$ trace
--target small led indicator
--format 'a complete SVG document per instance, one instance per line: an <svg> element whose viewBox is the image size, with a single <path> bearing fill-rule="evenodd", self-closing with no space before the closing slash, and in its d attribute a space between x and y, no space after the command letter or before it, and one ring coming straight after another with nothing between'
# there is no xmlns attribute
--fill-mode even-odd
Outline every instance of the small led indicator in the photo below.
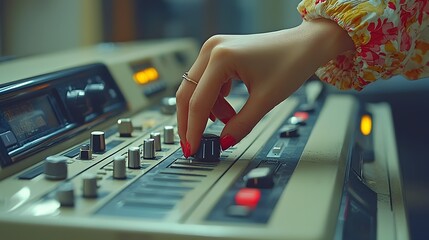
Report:
<svg viewBox="0 0 429 240"><path fill-rule="evenodd" d="M364 115L361 118L361 122L360 127L361 133L365 136L369 136L367 135L371 134L372 128L372 119L370 115Z"/></svg>

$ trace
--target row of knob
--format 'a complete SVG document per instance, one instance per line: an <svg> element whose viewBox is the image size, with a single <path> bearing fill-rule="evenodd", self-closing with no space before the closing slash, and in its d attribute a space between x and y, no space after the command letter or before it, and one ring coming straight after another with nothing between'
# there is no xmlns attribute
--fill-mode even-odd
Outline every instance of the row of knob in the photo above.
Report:
<svg viewBox="0 0 429 240"><path fill-rule="evenodd" d="M44 173L46 179L53 180L63 180L67 178L67 162L68 158L64 156L50 156L45 159ZM90 144L85 144L80 147L79 159L84 160L92 160L92 152L97 153L102 153L106 151L105 136L104 132L100 131L95 131L91 133ZM143 140L143 159L155 159L155 151L161 151L161 136L159 132L150 133L150 138ZM132 169L136 169L140 168L141 155L139 147L130 147L128 150L128 167ZM174 126L164 126L164 144L174 144ZM120 158L123 156L117 156Z"/></svg>
<svg viewBox="0 0 429 240"><path fill-rule="evenodd" d="M104 153L106 150L105 136L104 132L100 131L95 131L91 133L90 140L90 144L86 144L81 146L79 159L84 160L88 160L92 159L92 152L97 153ZM161 151L161 137L160 133L155 132L150 134L150 138L146 141L144 141L144 158L154 158L155 151ZM121 137L131 137L133 127L130 119L119 119L118 122L118 132ZM164 126L164 144L175 144L175 135L173 126Z"/></svg>
<svg viewBox="0 0 429 240"><path fill-rule="evenodd" d="M114 156L112 162L113 170L112 179L127 179L127 169L141 169L141 159L155 159L155 151L162 151L161 142L161 133L155 132L150 134L149 138L143 140L142 149L139 147L129 147L126 155L120 155ZM198 160L203 161L219 161L220 149L219 137L212 134L204 134L201 140L201 145L194 157ZM49 180L62 180L67 179L67 162L68 158L64 156L48 156L45 161L45 178ZM91 133L90 144L81 145L79 158L82 160L88 160L92 159L92 152L99 153L104 153L106 150L105 135L103 131L95 131ZM73 206L75 199L74 188L72 182L65 182L56 190L56 198L62 206ZM82 175L82 197L87 198L95 198L98 196L97 175L90 173L86 173ZM132 125L130 119L120 119L118 122L118 131L121 137L130 137L132 133ZM175 144L174 126L164 126L164 144Z"/></svg>
<svg viewBox="0 0 429 240"><path fill-rule="evenodd" d="M68 157L57 155L55 156L50 156L45 159L44 168L45 178L49 180L63 180L67 179L68 172L67 167L67 163ZM105 133L102 131L92 131L90 138L90 144L85 144L80 147L79 159L84 160L88 160L92 159L92 152L97 153L104 153L106 150ZM150 134L150 138L143 140L143 152L142 157L145 159L155 159L155 151L161 151L161 133L155 132ZM73 206L75 197L74 188L72 182L65 182L56 190L56 198L62 206ZM97 178L96 174L86 173L82 175L82 197L87 198L96 198L98 195ZM127 179L126 171L127 169L125 156L114 156L113 163L113 179ZM127 154L128 160L128 169L139 169L141 166L141 151L139 147L130 147ZM118 122L118 131L121 137L130 137L132 132L132 122L128 119L120 119ZM175 144L174 126L164 126L164 144Z"/></svg>

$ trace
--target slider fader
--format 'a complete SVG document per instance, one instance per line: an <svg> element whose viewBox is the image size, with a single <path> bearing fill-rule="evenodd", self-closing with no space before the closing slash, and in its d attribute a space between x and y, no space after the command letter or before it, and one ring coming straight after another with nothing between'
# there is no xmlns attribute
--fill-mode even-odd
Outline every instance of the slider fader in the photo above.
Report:
<svg viewBox="0 0 429 240"><path fill-rule="evenodd" d="M190 68L198 53L199 46L189 38L98 46L41 56L28 57L0 64L0 236L5 239L279 239L409 239L393 125L389 104L360 102L350 95L333 93L318 80L310 80L295 93L268 113L242 141L225 151L220 150L219 136L224 126L220 121L208 122L197 153L189 158L184 158L177 133L175 92L180 83L182 74ZM227 99L238 112L248 98L246 88L237 81Z"/></svg>

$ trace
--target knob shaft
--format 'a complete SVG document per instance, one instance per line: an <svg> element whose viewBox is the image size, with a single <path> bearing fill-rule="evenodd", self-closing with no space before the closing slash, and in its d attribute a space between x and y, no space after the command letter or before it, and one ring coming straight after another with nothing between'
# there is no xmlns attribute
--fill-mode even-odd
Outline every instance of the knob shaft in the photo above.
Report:
<svg viewBox="0 0 429 240"><path fill-rule="evenodd" d="M102 153L106 150L105 137L105 133L102 131L94 131L92 132L91 133L90 144L94 153Z"/></svg>
<svg viewBox="0 0 429 240"><path fill-rule="evenodd" d="M126 164L125 157L123 156L115 156L113 160L113 178L116 179L125 179L126 177Z"/></svg>
<svg viewBox="0 0 429 240"><path fill-rule="evenodd" d="M128 168L133 169L139 169L141 166L140 149L137 147L130 147L128 150Z"/></svg>
<svg viewBox="0 0 429 240"><path fill-rule="evenodd" d="M132 135L133 127L131 119L127 118L122 118L117 121L118 130L120 137L131 137Z"/></svg>
<svg viewBox="0 0 429 240"><path fill-rule="evenodd" d="M97 183L97 178L95 174L89 173L87 173L82 176L82 194L84 198L96 198L98 194Z"/></svg>
<svg viewBox="0 0 429 240"><path fill-rule="evenodd" d="M56 198L61 205L62 206L74 206L75 198L74 187L72 183L70 182L66 182L59 187L56 192Z"/></svg>
<svg viewBox="0 0 429 240"><path fill-rule="evenodd" d="M164 143L167 144L174 144L175 140L174 142L174 127L172 126L165 126L164 129Z"/></svg>
<svg viewBox="0 0 429 240"><path fill-rule="evenodd" d="M44 170L45 176L45 178L51 180L63 180L67 178L67 162L68 158L64 156L48 156L45 160Z"/></svg>
<svg viewBox="0 0 429 240"><path fill-rule="evenodd" d="M161 137L160 133L156 132L152 133L150 135L151 140L152 139L154 139L154 145L155 151L160 151L162 150L161 145Z"/></svg>
<svg viewBox="0 0 429 240"><path fill-rule="evenodd" d="M200 142L200 146L196 153L195 152L194 158L199 161L205 161L212 162L219 161L220 153L221 152L220 139L218 135L212 134L204 133Z"/></svg>
<svg viewBox="0 0 429 240"><path fill-rule="evenodd" d="M84 160L91 160L92 158L92 151L89 144L85 144L81 146L80 149L79 159Z"/></svg>
<svg viewBox="0 0 429 240"><path fill-rule="evenodd" d="M154 159L155 157L155 143L154 139L144 139L143 144L143 158L146 159Z"/></svg>

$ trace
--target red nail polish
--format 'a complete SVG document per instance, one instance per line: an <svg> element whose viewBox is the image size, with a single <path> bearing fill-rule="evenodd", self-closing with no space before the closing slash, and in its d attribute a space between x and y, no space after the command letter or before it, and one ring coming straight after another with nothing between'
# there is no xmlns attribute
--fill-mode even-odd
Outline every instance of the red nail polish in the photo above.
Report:
<svg viewBox="0 0 429 240"><path fill-rule="evenodd" d="M236 142L235 138L228 134L224 136L220 139L220 142L222 150L223 151L236 144Z"/></svg>
<svg viewBox="0 0 429 240"><path fill-rule="evenodd" d="M184 156L185 158L189 158L190 157L191 149L191 144L190 146L189 142L186 142L184 150Z"/></svg>
<svg viewBox="0 0 429 240"><path fill-rule="evenodd" d="M227 124L231 118L222 118L224 119L219 119L225 124Z"/></svg>
<svg viewBox="0 0 429 240"><path fill-rule="evenodd" d="M215 114L210 113L209 115L209 119L213 122L215 122L216 118L214 115Z"/></svg>
<svg viewBox="0 0 429 240"><path fill-rule="evenodd" d="M183 140L180 140L180 144L182 151L183 155L185 155L185 150L184 145L182 141Z"/></svg>

